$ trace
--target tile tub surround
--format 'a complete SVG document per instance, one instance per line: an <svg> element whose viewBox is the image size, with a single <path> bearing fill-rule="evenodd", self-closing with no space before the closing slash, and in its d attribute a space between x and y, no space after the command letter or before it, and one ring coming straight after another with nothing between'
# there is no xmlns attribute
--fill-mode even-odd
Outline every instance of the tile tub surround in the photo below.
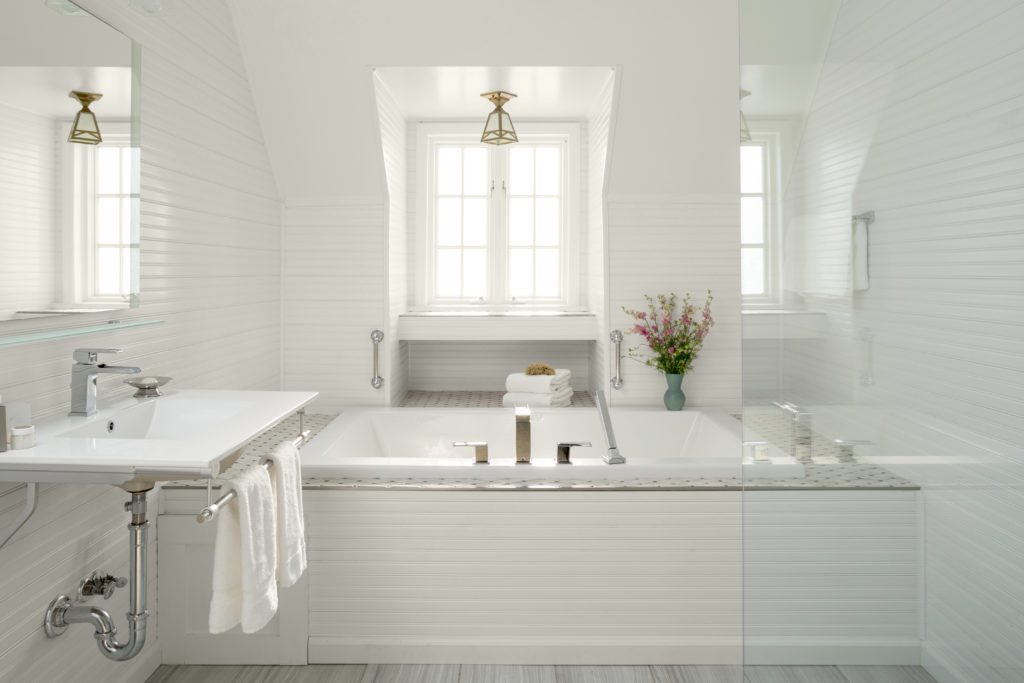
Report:
<svg viewBox="0 0 1024 683"><path fill-rule="evenodd" d="M652 479L627 476L618 481L578 479L569 482L546 479L542 475L510 477L483 482L479 480L421 476L396 479L385 476L357 478L304 477L304 488L358 489L475 490L483 489L506 490L822 490L916 490L920 486L877 465L859 462L856 457L841 456L837 446L819 435L814 440L814 450L801 460L805 470L805 477L783 479L697 478L676 477ZM292 416L253 440L246 451L223 476L229 478L246 467L256 464L280 442L293 438L298 433L299 421L297 416ZM784 416L759 416L755 428L767 439L784 450L788 449L789 428ZM451 396L446 400L442 395L452 392L428 392L437 395L431 400L448 401L455 407L477 406L491 399L480 394L496 393L500 398L501 392L466 392L469 397ZM304 426L311 431L311 441L336 416L314 414L305 416ZM164 487L205 488L206 482L182 481L168 483ZM220 488L215 479L214 488Z"/></svg>

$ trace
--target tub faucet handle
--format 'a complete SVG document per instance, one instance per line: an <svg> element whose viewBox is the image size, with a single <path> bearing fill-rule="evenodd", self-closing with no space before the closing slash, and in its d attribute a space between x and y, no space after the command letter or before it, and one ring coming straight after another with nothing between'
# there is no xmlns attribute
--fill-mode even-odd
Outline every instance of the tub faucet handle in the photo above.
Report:
<svg viewBox="0 0 1024 683"><path fill-rule="evenodd" d="M485 441L475 441L473 442L453 442L453 447L473 447L475 450L475 464L488 464L488 443Z"/></svg>
<svg viewBox="0 0 1024 683"><path fill-rule="evenodd" d="M590 447L592 446L591 442L558 442L557 447L556 460L557 464L571 464L571 447Z"/></svg>

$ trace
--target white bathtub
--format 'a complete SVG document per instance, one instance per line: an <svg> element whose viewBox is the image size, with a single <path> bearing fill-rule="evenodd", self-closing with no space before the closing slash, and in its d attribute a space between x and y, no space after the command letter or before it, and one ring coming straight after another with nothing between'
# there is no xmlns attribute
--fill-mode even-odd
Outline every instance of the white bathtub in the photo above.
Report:
<svg viewBox="0 0 1024 683"><path fill-rule="evenodd" d="M561 481L621 481L633 479L738 479L742 477L786 478L804 476L803 466L773 446L757 446L757 462L752 448L743 446L743 442L762 441L756 434L745 433L740 422L723 411L688 411L672 412L654 408L611 408L610 413L620 453L628 460L625 464L607 465L601 458L607 448L596 408L534 409L531 416L532 461L528 464L515 464L515 423L512 409L357 408L344 411L302 450L303 476L330 478L454 478L486 481L519 478ZM556 464L556 444L561 441L591 442L593 447L572 449L572 465ZM453 442L488 442L489 464L475 464L473 448L454 448Z"/></svg>

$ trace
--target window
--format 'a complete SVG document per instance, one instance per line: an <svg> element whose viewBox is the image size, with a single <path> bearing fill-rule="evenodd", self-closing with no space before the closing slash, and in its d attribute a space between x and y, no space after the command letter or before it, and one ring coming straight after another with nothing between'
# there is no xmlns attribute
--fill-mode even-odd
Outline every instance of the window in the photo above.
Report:
<svg viewBox="0 0 1024 683"><path fill-rule="evenodd" d="M741 180L740 185L741 251L741 291L745 303L776 303L779 297L777 253L777 222L775 215L778 204L776 195L778 184L775 170L776 144L774 137L755 135L753 141L741 144L740 153Z"/></svg>
<svg viewBox="0 0 1024 683"><path fill-rule="evenodd" d="M68 255L65 267L68 276L64 285L64 300L68 304L128 305L133 292L132 271L133 248L132 237L132 213L137 205L137 190L133 193L133 160L136 150L132 148L127 124L108 123L103 128L104 141L98 145L64 144L65 181L64 186L65 233L64 248Z"/></svg>
<svg viewBox="0 0 1024 683"><path fill-rule="evenodd" d="M418 262L421 283L415 304L428 309L481 307L500 311L515 306L531 308L567 308L577 304L577 227L574 213L577 133L575 123L552 126L518 126L519 143L497 147L480 143L478 124L466 125L421 124L419 139L419 213L422 226Z"/></svg>

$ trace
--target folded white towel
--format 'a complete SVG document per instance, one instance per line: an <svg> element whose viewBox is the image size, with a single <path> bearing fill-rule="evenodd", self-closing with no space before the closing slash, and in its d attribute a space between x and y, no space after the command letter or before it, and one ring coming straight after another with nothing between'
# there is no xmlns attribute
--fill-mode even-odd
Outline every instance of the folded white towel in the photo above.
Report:
<svg viewBox="0 0 1024 683"><path fill-rule="evenodd" d="M504 395L502 401L504 407L513 407L517 405L525 405L541 407L547 406L552 407L568 407L571 403L571 399L573 392L572 388L567 388L555 393L508 392Z"/></svg>
<svg viewBox="0 0 1024 683"><path fill-rule="evenodd" d="M277 559L276 536L276 519L270 476L265 467L258 466L247 469L226 484L236 492L236 498L220 510L214 556L213 593L210 609L210 633L222 633L240 624L244 633L253 633L263 629L277 611L278 603L276 576Z"/></svg>
<svg viewBox="0 0 1024 683"><path fill-rule="evenodd" d="M302 505L301 472L300 458L298 450L292 442L286 442L279 445L268 458L273 464L272 470L273 476L272 481L277 514L277 574L279 584L284 587L294 585L307 568L304 518Z"/></svg>
<svg viewBox="0 0 1024 683"><path fill-rule="evenodd" d="M569 387L571 376L571 371L567 369L556 369L554 375L527 375L523 373L514 373L507 376L506 383L506 391L514 393L556 393Z"/></svg>

